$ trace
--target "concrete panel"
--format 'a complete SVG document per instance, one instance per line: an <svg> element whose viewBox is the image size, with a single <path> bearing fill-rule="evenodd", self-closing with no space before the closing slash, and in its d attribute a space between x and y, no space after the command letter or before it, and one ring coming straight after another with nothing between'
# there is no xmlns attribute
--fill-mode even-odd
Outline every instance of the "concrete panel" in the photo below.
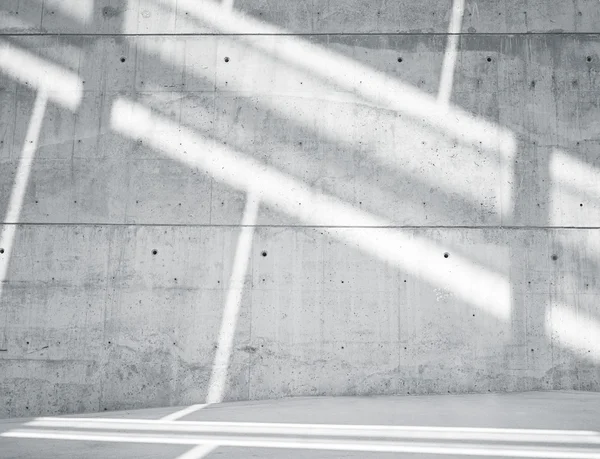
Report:
<svg viewBox="0 0 600 459"><path fill-rule="evenodd" d="M214 195L203 206L213 211L190 209L197 196L207 196L211 179L196 170L190 183L189 168L171 163L143 163L165 159L164 152L148 149L143 140L116 133L110 123L115 100L123 96L149 107L168 120L194 129L194 134L250 156L268 168L273 168L395 225L513 225L592 226L600 222L592 176L583 190L552 180L551 164L557 150L581 163L593 165L598 161L594 140L600 133L594 121L598 115L597 81L600 44L595 36L471 36L461 38L452 102L477 123L482 121L502 130L515 142L514 158L502 157L499 144L483 150L475 139L486 141L485 126L451 131L408 113L397 112L365 102L361 88L375 73L348 76L348 89L265 53L281 45L279 37L256 37L260 50L231 38L201 37L148 37L117 40L109 36L96 39L29 37L18 45L47 60L78 48L81 62L78 72L85 89L77 112L50 104L45 114L37 156L49 169L53 164L62 196L53 211L25 207L24 222L56 222L157 223L151 212L164 208L169 222L180 224L237 224L243 203L229 210L224 203L230 200ZM390 91L402 82L425 104L435 92L445 46L439 39L426 36L377 40L338 35L329 40L312 37L315 49L327 49L340 59L350 58L385 76ZM7 136L15 128L12 151L2 157L10 162L0 175L3 188L9 189L29 120L34 94L24 85L18 87L18 100L12 100L11 82L7 76L6 104L3 114ZM161 171L161 164L187 183L180 197L171 197L173 188L144 171ZM87 201L112 201L114 205L87 206L80 211L67 211L68 205ZM284 224L279 214L261 216L261 224ZM77 160L102 159L95 175L82 170L95 168L88 162L77 166ZM143 194L153 197L153 209L135 206ZM38 201L49 200L33 180ZM173 209L184 199L190 200L186 209ZM82 196L87 193L102 193L97 199ZM106 190L99 184L117 182ZM509 202L502 202L508 191L512 191ZM550 217L550 194L555 209ZM569 184L576 178L562 177ZM462 138L474 134L474 140Z"/></svg>
<svg viewBox="0 0 600 459"><path fill-rule="evenodd" d="M0 8L0 30L4 33L41 33L41 26L42 2L35 0L6 0Z"/></svg>
<svg viewBox="0 0 600 459"><path fill-rule="evenodd" d="M57 225L22 227L17 233L15 252L3 290L1 327L4 339L0 360L2 379L2 416L81 411L98 411L124 406L186 404L205 397L213 359L238 230L217 228L123 227ZM248 399L248 355L250 293L244 297L235 343L236 352L230 370L228 399Z"/></svg>
<svg viewBox="0 0 600 459"><path fill-rule="evenodd" d="M467 303L457 295L459 286L470 280L456 276L447 283L426 280L419 272L436 267L424 263L404 270L328 237L323 229L257 228L249 271L245 278L242 303L226 399L256 399L300 395L345 395L471 392L570 388L600 390L599 351L595 337L600 324L600 310L594 300L600 292L596 274L600 259L584 250L597 235L597 230L519 230L511 233L500 229L402 230L405 237L443 240L450 258L438 257L441 265L476 248L490 257L474 264L476 277L494 271L511 282L511 316L505 321L491 314L485 304ZM231 228L38 225L20 227L2 299L6 348L0 355L3 376L2 416L168 405L199 402L205 397L238 230ZM577 324L553 321L552 314L572 314ZM503 264L494 266L500 253L506 253ZM74 362L86 369L75 371Z"/></svg>
<svg viewBox="0 0 600 459"><path fill-rule="evenodd" d="M449 0L438 0L425 2L374 2L367 0L347 0L332 2L326 0L310 1L302 0L289 4L276 0L237 1L233 3L234 22L222 22L226 16L218 1L214 0L76 0L9 0L2 8L0 27L14 33L124 33L147 34L198 33L256 33L253 27L240 19L251 19L250 24L264 24L280 33L286 32L299 34L314 33L447 33L452 4ZM499 2L492 0L466 0L462 31L466 33L597 33L600 16L594 0L514 0ZM227 27L215 27L225 23Z"/></svg>
<svg viewBox="0 0 600 459"><path fill-rule="evenodd" d="M7 77L0 77L1 84L0 97L0 116L3 122L0 128L0 165L12 159L14 136L15 124L8 121L16 118L15 108L16 102L16 84Z"/></svg>
<svg viewBox="0 0 600 459"><path fill-rule="evenodd" d="M409 393L502 390L524 390L539 387L578 387L577 368L585 369L596 385L599 377L593 361L570 346L561 346L558 353L547 346L548 309L553 302L566 301L576 308L571 298L591 288L595 284L573 285L572 280L585 277L588 269L595 270L597 261L588 259L582 252L563 254L560 250L565 241L578 239L581 235L568 232L523 231L513 235L496 230L487 233L470 231L442 231L442 235L451 256L476 245L490 253L496 247L509 247L511 263L519 263L522 269L511 268L510 275L513 288L513 315L508 323L495 320L479 308L458 301L451 287L444 288L350 250L342 244L323 239L324 249L307 240L309 251L297 247L298 236L292 239L283 231L270 235L275 247L281 246L280 240L288 240L288 252L294 254L287 266L296 266L296 275L284 275L276 261L259 263L269 265L287 281L277 283L286 287L275 290L268 287L257 289L253 303L253 337L257 350L251 370L257 398L268 398L273 391L282 391L283 395L397 393ZM314 275L317 269L308 269L296 257L324 259L324 279L304 285L301 273L308 272ZM581 322L598 324L599 310L587 301ZM261 281L269 286L269 275L255 272ZM594 352L592 343L586 351L588 357ZM574 266L582 266L581 272L573 273ZM499 269L505 276L508 269L506 265ZM583 360L569 360L579 354Z"/></svg>

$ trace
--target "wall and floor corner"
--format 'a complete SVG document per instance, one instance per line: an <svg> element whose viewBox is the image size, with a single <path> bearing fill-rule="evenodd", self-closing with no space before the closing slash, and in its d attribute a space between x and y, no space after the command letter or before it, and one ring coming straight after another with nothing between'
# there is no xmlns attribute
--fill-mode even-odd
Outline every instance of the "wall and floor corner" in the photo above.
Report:
<svg viewBox="0 0 600 459"><path fill-rule="evenodd" d="M590 0L341 1L81 0L7 0L0 5L0 417L92 411L292 396L450 393L552 389L600 390L600 3Z"/></svg>

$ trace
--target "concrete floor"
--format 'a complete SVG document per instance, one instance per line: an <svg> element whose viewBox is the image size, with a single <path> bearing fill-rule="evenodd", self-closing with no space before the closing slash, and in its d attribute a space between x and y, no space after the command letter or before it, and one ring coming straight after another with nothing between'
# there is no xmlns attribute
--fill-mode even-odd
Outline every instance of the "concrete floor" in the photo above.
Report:
<svg viewBox="0 0 600 459"><path fill-rule="evenodd" d="M177 417L176 413L185 408L162 408L43 418L0 420L0 457L28 459L41 457L66 458L223 458L274 457L291 458L441 457L529 457L600 458L600 393L555 391L526 393L414 396L297 398L268 401L228 403L207 406L173 420L160 420L166 416ZM201 440L204 445L221 445L210 451L198 449L189 453ZM396 426L387 430L372 426Z"/></svg>

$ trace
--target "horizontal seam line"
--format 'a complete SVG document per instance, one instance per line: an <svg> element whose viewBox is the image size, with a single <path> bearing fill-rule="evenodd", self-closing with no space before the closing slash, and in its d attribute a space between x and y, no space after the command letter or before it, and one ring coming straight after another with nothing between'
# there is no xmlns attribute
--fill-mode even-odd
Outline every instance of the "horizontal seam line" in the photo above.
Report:
<svg viewBox="0 0 600 459"><path fill-rule="evenodd" d="M205 224L161 223L94 223L90 222L68 223L64 222L60 223L20 222L16 223L11 222L7 223L0 223L0 226L6 226L10 225L17 226L113 226L136 227L246 227L254 227L258 228L263 227L286 228L328 228L383 229L504 229L527 230L569 229L582 230L595 230L600 229L600 226L530 226L478 225L474 226L464 225L388 225L376 226L354 225L301 225L267 224L244 225L238 224Z"/></svg>
<svg viewBox="0 0 600 459"><path fill-rule="evenodd" d="M380 36L384 35L391 36L446 36L450 35L463 36L485 36L546 35L600 35L600 31L596 32L552 32L483 32L479 33L461 32L457 33L439 32L350 32L282 33L192 33L109 33L69 32L65 33L57 32L25 32L21 33L17 32L1 32L0 36L109 36L138 36L142 37L147 36Z"/></svg>

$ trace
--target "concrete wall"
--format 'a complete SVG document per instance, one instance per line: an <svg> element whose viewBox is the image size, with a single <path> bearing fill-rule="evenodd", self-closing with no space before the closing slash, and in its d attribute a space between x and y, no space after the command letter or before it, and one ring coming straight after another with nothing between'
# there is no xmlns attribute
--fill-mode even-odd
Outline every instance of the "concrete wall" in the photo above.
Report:
<svg viewBox="0 0 600 459"><path fill-rule="evenodd" d="M0 255L6 269L0 297L0 417L197 403L205 400L219 338L223 308L231 288L241 287L241 301L225 400L316 395L452 393L544 389L600 390L600 85L600 8L597 1L525 0L466 2L447 112L437 99L448 47L452 2L290 1L254 0L234 3L232 13L210 1L124 0L7 0L0 5L0 214L4 218L3 242L14 229L14 244ZM254 233L248 269L230 286L240 233L248 195L259 204L257 220L248 219ZM17 221L11 208L22 155L34 151ZM31 126L35 110L42 114L39 137Z"/></svg>

